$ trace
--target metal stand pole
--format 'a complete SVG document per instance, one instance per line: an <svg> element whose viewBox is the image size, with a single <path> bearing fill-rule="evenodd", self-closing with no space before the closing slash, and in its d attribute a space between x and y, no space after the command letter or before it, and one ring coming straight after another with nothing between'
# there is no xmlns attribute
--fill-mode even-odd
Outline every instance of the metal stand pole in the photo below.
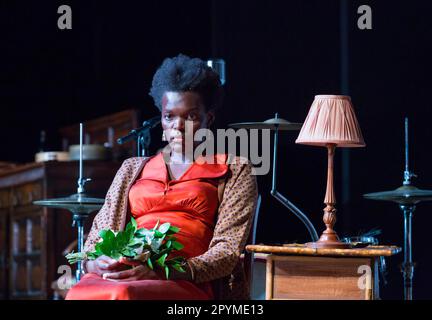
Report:
<svg viewBox="0 0 432 320"><path fill-rule="evenodd" d="M137 157L141 157L142 155L142 137L140 136L138 136L137 141Z"/></svg>
<svg viewBox="0 0 432 320"><path fill-rule="evenodd" d="M77 227L77 246L78 246L77 250L78 252L82 252L83 251L84 243L84 222L88 215L87 214L73 213L73 226ZM85 262L81 261L77 264L76 277L76 281L78 282L84 274L84 263Z"/></svg>
<svg viewBox="0 0 432 320"><path fill-rule="evenodd" d="M274 197L286 207L300 219L306 227L308 231L313 242L319 241L318 235L312 223L302 211L280 193L276 190L277 172L277 157L278 135L278 127L276 126L274 134L274 138L273 161L273 167L272 186L271 195ZM278 113L276 113L274 118L278 118Z"/></svg>
<svg viewBox="0 0 432 320"><path fill-rule="evenodd" d="M150 155L149 148L151 141L150 129L146 129L139 133L137 140L137 156L140 157L147 157Z"/></svg>
<svg viewBox="0 0 432 320"><path fill-rule="evenodd" d="M415 205L400 205L400 209L403 211L404 215L404 261L401 267L401 272L403 273L404 283L404 300L412 300L413 298L412 291L413 293L413 283L414 269L415 265L412 260L412 215L415 209Z"/></svg>

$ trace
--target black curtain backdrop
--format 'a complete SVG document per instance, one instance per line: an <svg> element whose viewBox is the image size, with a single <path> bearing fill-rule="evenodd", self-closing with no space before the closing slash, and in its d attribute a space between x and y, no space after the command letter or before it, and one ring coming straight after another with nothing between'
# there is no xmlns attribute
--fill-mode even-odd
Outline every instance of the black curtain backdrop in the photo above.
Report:
<svg viewBox="0 0 432 320"><path fill-rule="evenodd" d="M229 122L264 121L279 112L280 117L297 122L304 121L315 94L350 94L367 144L366 148L344 151L338 148L336 159L336 197L340 200L336 228L340 236L355 235L376 227L383 231L379 239L382 244L403 245L403 216L396 204L364 200L363 193L394 189L402 184L404 164L403 123L405 115L410 118L411 167L420 176L413 181L419 188L432 189L432 155L429 141L432 137L430 91L432 3L420 0L407 2L383 1L348 1L341 7L342 0L310 1L230 1L226 0L200 1L5 1L0 2L0 104L1 108L0 127L2 140L0 161L30 162L37 151L40 130L46 130L52 148L60 148L58 128L133 107L141 108L144 119L158 114L148 93L153 74L164 58L182 53L203 58L223 57L227 64L226 102L218 115L217 127L225 128ZM323 229L322 212L326 181L326 149L294 144L297 133L283 132L280 137L279 162L279 190L306 213L320 233ZM258 179L263 200L258 229L258 242L268 243L305 242L310 240L306 230L297 218L270 196L271 173ZM432 219L430 203L420 203L413 216L413 258L417 263L414 281L414 298L431 299L432 278L429 273L431 262L427 241ZM382 286L381 295L383 299L402 299L402 277L398 269L404 254L387 259L389 273L387 286ZM58 30L57 25L57 8L62 4L70 5L73 12L73 30ZM373 30L359 30L357 8L365 3L372 8ZM348 184L342 185L344 169L349 169Z"/></svg>

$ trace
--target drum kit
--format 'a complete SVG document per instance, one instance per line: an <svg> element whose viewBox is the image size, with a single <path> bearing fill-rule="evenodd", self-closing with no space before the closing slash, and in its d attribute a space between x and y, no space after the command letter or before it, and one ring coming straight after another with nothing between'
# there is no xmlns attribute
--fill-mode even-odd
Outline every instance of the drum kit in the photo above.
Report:
<svg viewBox="0 0 432 320"><path fill-rule="evenodd" d="M423 201L432 201L432 190L425 190L419 189L412 185L411 178L415 176L409 169L408 162L408 120L405 118L405 167L403 185L395 190L364 194L365 199L388 201L397 203L404 216L404 261L401 267L404 279L404 298L407 300L412 300L412 295L414 268L414 264L412 260L412 216L417 204ZM274 131L272 185L271 194L301 220L306 227L313 241L318 241L318 235L313 225L304 213L277 190L277 151L279 131L297 131L301 129L303 123L294 123L281 118L276 113L274 118L261 122L253 122L233 123L228 126L234 128L257 129L268 129ZM82 171L82 156L80 156L78 187L77 193L65 198L48 199L36 201L33 204L54 208L60 208L69 210L72 214L73 226L77 226L78 238L78 252L83 251L83 226L84 220L88 217L91 212L98 210L103 206L104 199L95 198L91 197L85 193L84 186L90 179L83 178ZM83 266L80 262L76 271L76 279L78 282L83 273ZM80 146L82 146L82 123L80 126Z"/></svg>

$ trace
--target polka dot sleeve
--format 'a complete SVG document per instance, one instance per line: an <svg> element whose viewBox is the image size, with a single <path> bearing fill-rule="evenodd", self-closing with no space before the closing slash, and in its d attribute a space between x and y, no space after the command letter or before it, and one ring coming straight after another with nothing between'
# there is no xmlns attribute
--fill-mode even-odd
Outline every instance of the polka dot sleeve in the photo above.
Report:
<svg viewBox="0 0 432 320"><path fill-rule="evenodd" d="M100 240L99 232L104 229L110 229L116 231L123 230L125 221L128 203L127 202L128 196L127 198L128 191L136 175L140 170L145 162L145 159L135 158L130 158L125 160L120 168L117 172L109 189L106 195L104 204L103 206L95 217L93 221L92 227L87 237L84 249L86 251L93 251L96 244Z"/></svg>
<svg viewBox="0 0 432 320"><path fill-rule="evenodd" d="M252 221L256 206L257 194L258 194L257 187L256 176L252 174L252 167L246 159L237 157L230 166L231 175L227 180L222 199L218 212L218 216L213 237L210 243L208 251L199 256L191 258L187 261L190 267L196 283L206 282L221 278L230 275L239 260L240 255L243 251L249 234Z"/></svg>

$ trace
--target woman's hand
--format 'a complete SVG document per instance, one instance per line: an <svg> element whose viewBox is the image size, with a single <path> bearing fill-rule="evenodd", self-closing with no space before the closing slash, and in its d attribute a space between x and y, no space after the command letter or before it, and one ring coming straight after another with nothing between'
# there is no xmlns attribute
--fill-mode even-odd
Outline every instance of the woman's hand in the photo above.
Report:
<svg viewBox="0 0 432 320"><path fill-rule="evenodd" d="M104 273L105 274L111 272L119 272L129 267L119 261L118 261L107 256L101 256L96 259L87 261L86 266L86 271L89 273L94 273L102 277Z"/></svg>
<svg viewBox="0 0 432 320"><path fill-rule="evenodd" d="M102 275L103 278L107 280L118 281L134 281L148 279L160 279L160 278L155 271L151 270L148 266L144 264L139 261L128 259L122 257L118 262L126 266L130 266L133 268L127 270L112 272L107 272Z"/></svg>

